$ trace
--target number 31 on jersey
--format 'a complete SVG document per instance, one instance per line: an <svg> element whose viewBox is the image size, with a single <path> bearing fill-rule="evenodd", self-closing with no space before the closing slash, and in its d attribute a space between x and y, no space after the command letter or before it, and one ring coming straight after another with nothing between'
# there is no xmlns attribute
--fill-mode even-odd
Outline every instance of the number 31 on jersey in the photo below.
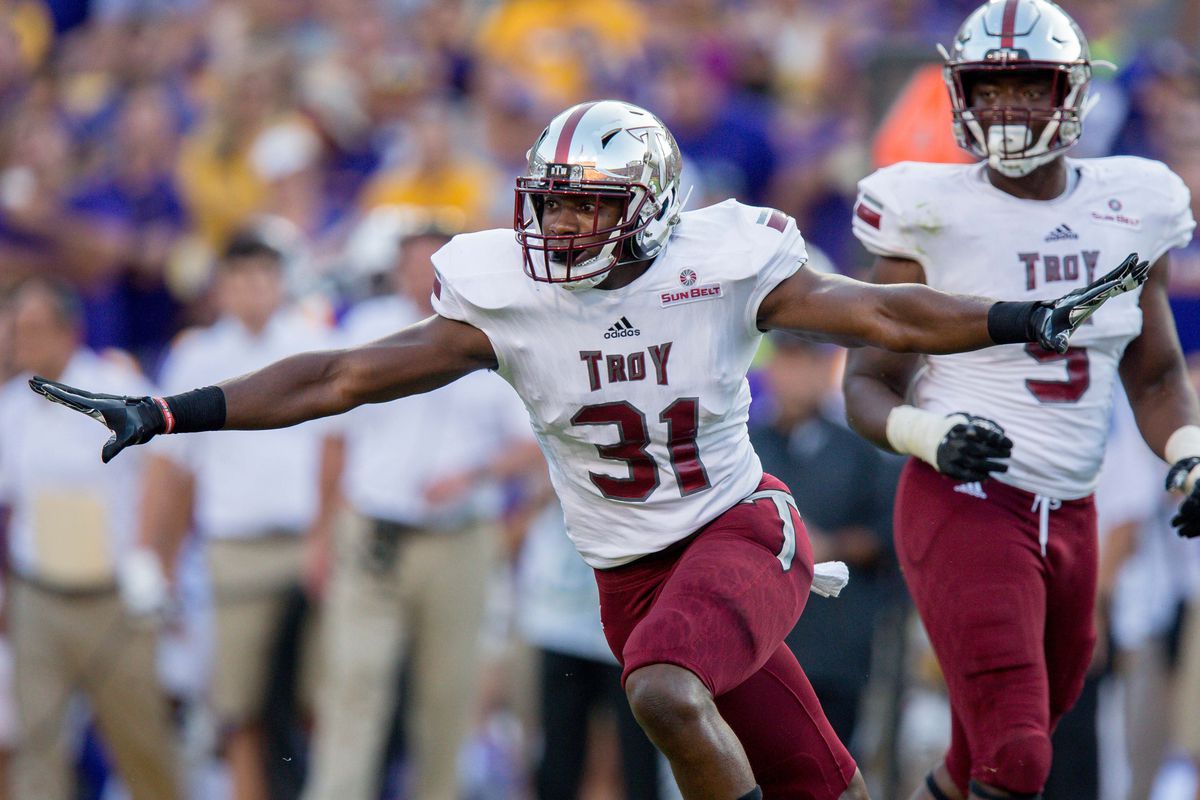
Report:
<svg viewBox="0 0 1200 800"><path fill-rule="evenodd" d="M646 450L651 441L645 413L625 401L586 405L572 417L572 425L615 425L620 439L612 444L596 445L601 458L623 462L629 470L629 477L618 478L589 471L590 479L606 499L640 502L647 500L660 483L658 466ZM695 396L676 399L660 412L659 421L667 426L667 442L670 464L683 497L709 489L711 484L700 458L696 442L699 420L699 401Z"/></svg>

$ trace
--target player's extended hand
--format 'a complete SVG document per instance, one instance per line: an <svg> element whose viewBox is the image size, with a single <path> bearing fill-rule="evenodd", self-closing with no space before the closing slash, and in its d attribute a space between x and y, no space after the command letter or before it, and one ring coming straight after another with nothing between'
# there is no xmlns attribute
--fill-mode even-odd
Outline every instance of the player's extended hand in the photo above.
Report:
<svg viewBox="0 0 1200 800"><path fill-rule="evenodd" d="M1012 441L1006 436L1002 427L992 420L961 412L949 416L962 419L948 430L937 447L936 456L938 471L956 480L972 482L985 480L993 473L1006 472L1009 466L1000 460L1010 458L1013 445Z"/></svg>
<svg viewBox="0 0 1200 800"><path fill-rule="evenodd" d="M29 380L30 388L50 400L90 416L104 424L113 434L104 445L102 451L102 461L107 463L127 446L144 443L167 429L162 412L151 397L133 397L94 393L72 387L58 382L35 376Z"/></svg>
<svg viewBox="0 0 1200 800"><path fill-rule="evenodd" d="M1060 353L1066 352L1071 334L1102 305L1111 298L1132 290L1144 283L1149 273L1151 263L1138 260L1138 253L1129 254L1117 268L1083 288L1073 291L1056 300L1039 303L1034 312L1032 323L1038 342L1043 348Z"/></svg>
<svg viewBox="0 0 1200 800"><path fill-rule="evenodd" d="M1200 536L1200 481L1196 481L1170 522L1177 528L1177 532L1181 537L1194 538ZM1174 464L1168 473L1166 481L1166 487L1168 491L1184 492L1189 481L1189 476L1200 463L1200 457L1190 457L1182 459Z"/></svg>

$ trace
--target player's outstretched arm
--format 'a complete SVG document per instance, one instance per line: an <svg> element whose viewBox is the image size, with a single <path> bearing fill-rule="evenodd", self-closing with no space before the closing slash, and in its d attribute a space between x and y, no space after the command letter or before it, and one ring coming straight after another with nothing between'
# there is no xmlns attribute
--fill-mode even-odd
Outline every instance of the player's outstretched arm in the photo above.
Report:
<svg viewBox="0 0 1200 800"><path fill-rule="evenodd" d="M1143 319L1142 332L1127 347L1120 364L1120 375L1140 430L1147 444L1172 466L1167 481L1167 489L1186 495L1173 522L1181 536L1200 537L1200 406L1188 375L1168 301L1167 288L1169 273L1168 256L1163 256L1158 262L1140 297Z"/></svg>
<svg viewBox="0 0 1200 800"><path fill-rule="evenodd" d="M211 386L169 397L125 397L95 393L36 377L30 381L31 388L48 399L94 417L114 433L101 451L105 463L127 446L144 443L159 434L221 429L265 429L286 427L315 418L339 414L366 403L375 403L432 390L475 370L496 367L495 354L485 333L467 324L435 316L381 340L351 349L304 353L281 360L258 371Z"/></svg>
<svg viewBox="0 0 1200 800"><path fill-rule="evenodd" d="M256 372L218 384L226 397L226 429L257 429L285 427L314 418L335 415L367 403L378 403L435 389L476 370L494 368L498 365L490 342L480 330L468 324L435 315L382 339L347 350L307 353L287 358Z"/></svg>
<svg viewBox="0 0 1200 800"><path fill-rule="evenodd" d="M803 268L779 284L761 303L757 320L760 330L781 329L816 340L851 346L873 345L890 351L939 354L969 351L996 344L1036 341L1047 349L1065 353L1071 333L1109 298L1138 287L1148 275L1149 263L1138 261L1137 254L1130 254L1116 269L1085 287L1052 301L1003 302L940 292L919 284L874 285L835 275L822 274Z"/></svg>
<svg viewBox="0 0 1200 800"><path fill-rule="evenodd" d="M982 481L994 473L1007 471L1013 444L1000 426L991 420L971 414L965 409L959 413L943 415L906 405L905 396L920 363L920 356L871 348L858 348L850 351L844 378L844 388L848 423L863 437L883 448L918 457L940 472L960 481ZM870 279L877 284L919 284L924 282L923 269L915 261L880 257Z"/></svg>

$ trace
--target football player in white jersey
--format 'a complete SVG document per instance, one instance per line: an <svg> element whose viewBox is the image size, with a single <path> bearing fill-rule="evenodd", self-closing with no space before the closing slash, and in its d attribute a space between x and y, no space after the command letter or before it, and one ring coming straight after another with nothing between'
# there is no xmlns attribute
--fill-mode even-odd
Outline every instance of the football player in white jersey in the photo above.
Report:
<svg viewBox="0 0 1200 800"><path fill-rule="evenodd" d="M375 343L354 349L301 355L235 380L169 398L113 398L34 379L34 390L104 421L114 432L103 458L161 432L279 427L438 387L476 369L494 369L514 386L527 408L565 512L569 534L597 575L607 641L622 665L626 692L638 721L669 760L684 798L765 798L862 799L868 794L854 762L827 723L809 683L784 642L811 590L836 591L841 583L814 569L811 547L787 487L764 472L747 436L748 368L763 331L773 328L851 345L872 344L900 351L949 353L1026 340L1064 351L1070 334L1101 302L1141 285L1149 265L1132 255L1114 272L1054 302L997 302L937 292L925 286L879 287L808 270L803 241L790 217L771 209L747 207L733 201L683 214L679 191L680 155L673 137L652 113L620 101L598 101L577 105L556 117L530 150L528 174L517 181L515 229L459 235L436 254L435 316ZM1001 435L962 426L944 453L957 464L1003 448Z"/></svg>
<svg viewBox="0 0 1200 800"><path fill-rule="evenodd" d="M944 68L959 145L984 160L974 165L900 163L861 180L853 225L857 236L877 257L873 281L882 284L924 283L937 289L1009 298L1034 297L1087 284L1098 265L1132 249L1150 256L1155 265L1146 286L1117 299L1090 319L1063 353L1015 343L978 352L920 357L865 348L851 354L844 383L849 421L861 434L880 445L912 456L902 476L895 513L896 548L909 586L946 676L953 714L951 748L914 798L1038 797L1050 771L1053 726L1079 695L1094 644L1093 611L1097 570L1094 489L1107 435L1115 381L1123 381L1145 440L1173 465L1171 486L1192 492L1200 456L1200 410L1190 387L1167 300L1167 252L1188 242L1194 228L1187 187L1160 162L1124 157L1072 160L1063 154L1079 137L1083 118L1095 98L1087 93L1091 70L1086 40L1070 17L1048 0L990 0L970 15L961 27ZM947 430L961 425L1010 435L1013 443L1009 463L966 470L937 458ZM1200 503L1192 493L1176 519L1182 535L1200 534Z"/></svg>

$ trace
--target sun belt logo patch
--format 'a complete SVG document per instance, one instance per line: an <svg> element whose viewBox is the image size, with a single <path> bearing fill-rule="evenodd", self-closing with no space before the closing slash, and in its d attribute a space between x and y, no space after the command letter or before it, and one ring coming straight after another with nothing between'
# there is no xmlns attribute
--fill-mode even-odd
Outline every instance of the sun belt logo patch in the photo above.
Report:
<svg viewBox="0 0 1200 800"><path fill-rule="evenodd" d="M660 293L660 306L664 307L706 300L716 299L722 296L722 287L720 283L714 282L686 287L678 291L665 291Z"/></svg>
<svg viewBox="0 0 1200 800"><path fill-rule="evenodd" d="M1138 229L1142 227L1142 217L1133 217L1121 212L1122 204L1115 199L1110 201L1108 205L1111 211L1091 211L1091 219L1095 222L1114 225L1118 227Z"/></svg>
<svg viewBox="0 0 1200 800"><path fill-rule="evenodd" d="M698 281L698 275L693 269L685 268L679 273L679 279L681 284L688 287L692 286Z"/></svg>
<svg viewBox="0 0 1200 800"><path fill-rule="evenodd" d="M640 329L636 329L624 315L615 323L608 328L604 335L604 339L613 339L640 336Z"/></svg>

